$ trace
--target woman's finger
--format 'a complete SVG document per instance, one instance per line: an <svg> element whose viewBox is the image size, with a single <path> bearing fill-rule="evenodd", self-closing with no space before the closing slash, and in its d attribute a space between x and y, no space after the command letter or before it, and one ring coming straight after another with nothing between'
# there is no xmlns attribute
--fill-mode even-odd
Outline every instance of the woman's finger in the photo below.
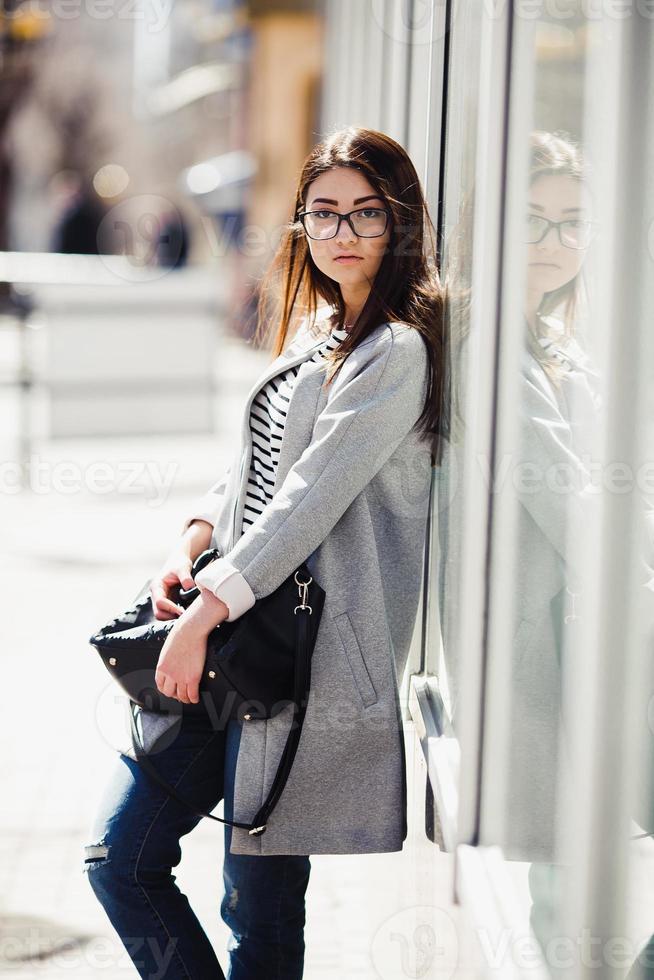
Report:
<svg viewBox="0 0 654 980"><path fill-rule="evenodd" d="M177 695L178 700L185 704L191 704L188 694L187 689L187 685L184 683L177 683Z"/></svg>
<svg viewBox="0 0 654 980"><path fill-rule="evenodd" d="M150 589L153 611L155 618L166 620L177 617L183 611L182 607L176 604L168 595L168 588L165 582L161 579L156 579L152 581Z"/></svg>
<svg viewBox="0 0 654 980"><path fill-rule="evenodd" d="M179 583L175 572L168 572L164 575L160 574L153 579L150 584L150 590L153 597L160 598L170 598L171 592Z"/></svg>
<svg viewBox="0 0 654 980"><path fill-rule="evenodd" d="M177 685L175 680L164 674L162 682L157 680L158 689L167 697L175 697Z"/></svg>
<svg viewBox="0 0 654 980"><path fill-rule="evenodd" d="M167 596L164 586L161 579L153 579L150 585L150 590L153 612L155 618L162 619L168 619L172 618L172 614L166 611L165 603L170 601Z"/></svg>
<svg viewBox="0 0 654 980"><path fill-rule="evenodd" d="M190 559L183 561L176 570L179 582L183 589L187 590L193 588L195 584L194 580L191 575L192 564Z"/></svg>
<svg viewBox="0 0 654 980"><path fill-rule="evenodd" d="M161 619L166 619L177 618L180 614L184 612L184 609L172 600L165 597L162 597L156 600L153 597L153 612L156 618Z"/></svg>
<svg viewBox="0 0 654 980"><path fill-rule="evenodd" d="M150 591L153 599L157 599L168 596L168 586L160 576L152 579L150 583Z"/></svg>
<svg viewBox="0 0 654 980"><path fill-rule="evenodd" d="M189 699L190 703L199 703L200 699L199 688L199 678L187 684L187 695Z"/></svg>

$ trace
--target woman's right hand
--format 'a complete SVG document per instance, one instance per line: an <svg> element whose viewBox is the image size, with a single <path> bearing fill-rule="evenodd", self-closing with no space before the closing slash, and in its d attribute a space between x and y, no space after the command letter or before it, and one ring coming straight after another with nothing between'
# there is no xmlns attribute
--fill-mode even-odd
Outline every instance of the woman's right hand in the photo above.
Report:
<svg viewBox="0 0 654 980"><path fill-rule="evenodd" d="M191 572L192 565L196 557L209 547L213 528L207 521L194 520L169 553L157 574L150 582L154 617L159 620L168 620L175 619L185 610L171 598L175 588L190 589L195 585Z"/></svg>

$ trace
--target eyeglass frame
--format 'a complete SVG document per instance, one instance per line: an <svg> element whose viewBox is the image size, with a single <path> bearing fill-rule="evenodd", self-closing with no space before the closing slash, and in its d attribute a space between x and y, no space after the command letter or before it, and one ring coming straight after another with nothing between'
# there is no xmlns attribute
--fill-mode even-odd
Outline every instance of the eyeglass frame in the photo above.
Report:
<svg viewBox="0 0 654 980"><path fill-rule="evenodd" d="M329 213L338 217L337 227L334 235L328 236L321 238L315 238L309 234L303 220L307 215L324 211L330 209L313 209L309 211L305 211L297 213L297 219L301 221L304 230L308 237L315 241L323 241L330 240L338 236L340 230L341 222L346 220L350 228L355 236L366 238L366 239L380 237L385 234L388 228L388 220L391 212L388 208L369 207L367 208L357 208L345 213L330 211ZM351 220L351 215L363 210L371 210L382 211L386 217L386 222L383 231L376 235L360 235L355 229Z"/></svg>
<svg viewBox="0 0 654 980"><path fill-rule="evenodd" d="M547 226L540 238L535 241L525 241L525 244L538 244L542 242L548 234L552 227L556 227L559 242L562 247L566 247L575 250L582 250L589 247L590 243L590 238L586 245L578 246L568 245L562 241L561 234L561 225L580 220L581 219L564 219L560 221L553 221L541 215L528 214L527 217L532 217L546 222ZM591 235L593 230L598 223L587 219L582 219L587 226Z"/></svg>

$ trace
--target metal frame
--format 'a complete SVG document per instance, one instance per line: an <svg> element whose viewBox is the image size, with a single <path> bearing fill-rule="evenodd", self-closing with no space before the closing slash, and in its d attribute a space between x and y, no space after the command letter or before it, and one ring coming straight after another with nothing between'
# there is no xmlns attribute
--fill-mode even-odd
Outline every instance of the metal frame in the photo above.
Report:
<svg viewBox="0 0 654 980"><path fill-rule="evenodd" d="M498 17L484 17L482 39L476 173L478 177L473 239L473 255L484 255L484 262L473 262L472 289L473 299L471 337L474 343L469 359L468 390L477 392L476 412L470 423L464 467L467 534L462 557L462 575L466 585L466 609L460 609L461 673L467 680L461 695L459 732L461 747L460 811L458 831L458 843L477 844L480 824L481 778L479 763L483 750L486 671L486 636L492 519L488 489L479 478L479 458L487 460L491 473L496 453L495 438L499 329L503 207L508 129L512 6L509 2Z"/></svg>
<svg viewBox="0 0 654 980"><path fill-rule="evenodd" d="M517 459L520 436L520 421L514 407L519 401L520 365L524 341L523 301L526 273L521 229L528 184L528 144L525 138L531 127L533 107L534 64L534 20L516 15L511 4L506 7L507 20L503 27L505 43L504 78L501 133L501 172L490 186L496 189L498 209L494 217L497 254L497 281L485 292L478 292L478 305L492 307L496 335L493 434L489 471L494 473L501 458ZM507 702L512 686L510 657L498 653L511 650L512 638L515 558L517 551L517 498L510 480L501 491L488 496L489 534L486 579L486 635L484 639L485 676L479 749L481 757L481 792L478 801L480 842L504 840L505 805L508 771L506 764L511 736ZM513 77L521 79L519 86L511 84Z"/></svg>
<svg viewBox="0 0 654 980"><path fill-rule="evenodd" d="M505 73L509 47L511 21L507 7L501 17L485 18L482 39L482 63L480 75L479 135L475 170L480 176L477 187L473 253L486 256L484 262L473 262L472 296L479 297L472 310L467 388L477 393L475 412L469 419L463 466L465 513L462 521L468 530L463 548L461 575L466 584L466 605L457 611L461 672L467 683L460 697L460 711L457 723L460 757L444 742L444 752L436 747L448 724L437 688L438 679L413 676L409 705L417 732L423 732L421 742L437 804L442 804L444 788L458 783L459 797L456 804L448 803L440 814L444 841L454 850L459 843L474 844L478 841L480 797L480 766L483 716L488 566L488 540L490 532L489 495L479 476L479 456L492 461L496 394L496 371L488 371L488 365L496 365L498 354L499 297L503 179L505 163L508 78ZM438 163L432 153L428 158L427 172L438 177L438 226L440 234L443 219L444 121L447 107L446 75L442 75L444 84L440 99L432 97L429 111L438 117L442 134ZM437 603L427 601L423 610L423 646L441 643ZM452 8L449 2L439 23L435 18L431 30L440 32L437 57L441 68L446 64ZM430 521L426 562L434 548L434 521ZM437 771L439 763L446 766L443 776Z"/></svg>
<svg viewBox="0 0 654 980"><path fill-rule="evenodd" d="M409 691L409 709L417 740L424 755L428 777L433 793L445 850L451 852L456 849L459 800L458 787L460 768L460 755L458 741L452 729L440 694L429 677L412 675Z"/></svg>
<svg viewBox="0 0 654 980"><path fill-rule="evenodd" d="M440 643L440 625L437 603L429 599L429 582L431 559L436 547L436 523L431 505L428 520L424 557L424 569L417 628L413 638L420 646L418 656L420 673L411 675L408 680L408 710L414 725L414 736L418 743L416 748L423 753L438 815L444 844L447 850L453 850L456 845L456 830L458 818L458 754L441 694L431 676L426 676L426 652L431 642ZM427 138L424 150L424 176L425 192L430 212L438 215L435 223L437 234L441 232L445 141L446 83L445 70L451 0L444 5L433 5L430 24L429 63L428 134L441 134L436 149L433 153L434 141ZM436 472L432 468L432 500Z"/></svg>

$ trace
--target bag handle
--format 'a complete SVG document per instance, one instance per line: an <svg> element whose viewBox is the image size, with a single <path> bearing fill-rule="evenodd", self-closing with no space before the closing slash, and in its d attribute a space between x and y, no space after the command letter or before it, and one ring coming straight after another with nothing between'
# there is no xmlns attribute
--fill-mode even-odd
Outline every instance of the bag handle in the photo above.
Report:
<svg viewBox="0 0 654 980"><path fill-rule="evenodd" d="M251 836L259 836L265 832L268 820L285 787L299 745L310 689L311 661L309 619L311 607L306 604L306 589L302 604L295 607L295 639L296 655L295 660L293 718L276 774L266 799L250 823L223 819L194 806L164 779L153 764L140 739L135 716L136 703L130 700L130 722L132 741L136 759L143 769L168 795L200 816L247 830Z"/></svg>

